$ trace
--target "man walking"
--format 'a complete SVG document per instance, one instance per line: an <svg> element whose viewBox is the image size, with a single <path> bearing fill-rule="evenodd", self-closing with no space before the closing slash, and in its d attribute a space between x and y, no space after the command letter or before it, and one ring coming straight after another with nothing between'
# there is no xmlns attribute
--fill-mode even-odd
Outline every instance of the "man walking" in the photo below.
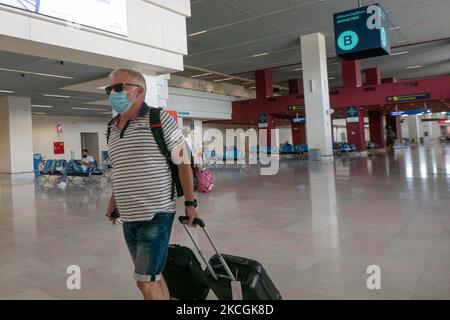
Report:
<svg viewBox="0 0 450 320"><path fill-rule="evenodd" d="M168 246L176 209L176 205L172 190L173 184L171 171L166 158L161 152L150 128L150 108L145 102L146 83L142 74L128 69L117 69L110 74L110 85L105 89L113 109L119 114L112 119L108 126L107 136L109 153L113 169L113 193L107 209L107 217L115 223L114 211L118 211L123 222L124 237L135 266L134 277L144 298L148 300L165 300L171 298L162 274L167 258ZM173 155L182 157L187 154L185 139L181 130L169 114L161 111L161 125L168 151ZM193 172L189 163L177 164L179 177L185 197L185 213L189 220L188 225L192 227L194 219L198 217L194 195Z"/></svg>

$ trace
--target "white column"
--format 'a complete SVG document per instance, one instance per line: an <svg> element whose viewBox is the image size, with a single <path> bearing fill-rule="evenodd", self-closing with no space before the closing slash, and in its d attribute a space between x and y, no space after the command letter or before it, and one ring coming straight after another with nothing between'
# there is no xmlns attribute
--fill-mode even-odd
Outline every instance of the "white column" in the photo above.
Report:
<svg viewBox="0 0 450 320"><path fill-rule="evenodd" d="M146 81L147 90L146 92L146 96L145 100L147 104L153 107L160 107L164 109L168 108L167 103L169 98L168 87L168 80L170 79L170 75L161 75L157 76L155 73L144 71L142 73Z"/></svg>
<svg viewBox="0 0 450 320"><path fill-rule="evenodd" d="M414 143L416 144L420 142L420 136L419 119L418 115L411 115L409 116L408 117L408 123L409 135L410 143Z"/></svg>
<svg viewBox="0 0 450 320"><path fill-rule="evenodd" d="M157 107L159 106L158 99L158 89L157 78L155 74L151 73L143 72L143 75L145 79L146 83L146 93L145 102L149 105L153 107Z"/></svg>
<svg viewBox="0 0 450 320"><path fill-rule="evenodd" d="M303 73L303 77L306 119L307 123L306 127L307 133L307 142L309 149L319 149L323 158L333 158L332 144L331 119L328 111L330 108L328 84L328 78L325 40L325 36L320 33L306 35L301 37L301 52Z"/></svg>
<svg viewBox="0 0 450 320"><path fill-rule="evenodd" d="M33 152L32 131L31 102L30 98L6 96L8 97L0 97L0 111L1 115L0 120L0 173L7 174L14 174L16 178L24 178L28 180L33 178Z"/></svg>
<svg viewBox="0 0 450 320"><path fill-rule="evenodd" d="M433 141L433 122L431 122L425 121L427 122L422 122L420 123L422 127L422 134L424 139L424 143L432 143ZM426 114L423 118L426 119L430 119L434 116L431 113L430 114Z"/></svg>

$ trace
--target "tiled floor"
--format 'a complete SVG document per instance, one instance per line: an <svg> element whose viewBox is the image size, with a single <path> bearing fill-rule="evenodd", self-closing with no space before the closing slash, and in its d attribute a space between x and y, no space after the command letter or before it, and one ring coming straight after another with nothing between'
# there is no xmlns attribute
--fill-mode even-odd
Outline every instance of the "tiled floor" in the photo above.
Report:
<svg viewBox="0 0 450 320"><path fill-rule="evenodd" d="M211 194L200 194L200 211L217 243L224 252L254 258L262 262L286 299L450 299L450 146L437 146L399 150L394 157L379 156L372 159L363 158L325 163L290 160L282 160L279 174L272 176L259 176L259 168L217 170L215 189ZM103 215L112 189L103 182L61 190L51 185L15 185L0 184L0 299L140 299L139 294L131 277L132 267L121 233L121 227L108 224ZM67 290L66 285L66 268L70 265L79 265L82 271L81 290ZM366 272L368 265L378 265L381 270L381 290L369 290L365 284L369 276ZM171 241L191 245L182 228L176 223ZM194 232L208 255L212 253L199 229Z"/></svg>

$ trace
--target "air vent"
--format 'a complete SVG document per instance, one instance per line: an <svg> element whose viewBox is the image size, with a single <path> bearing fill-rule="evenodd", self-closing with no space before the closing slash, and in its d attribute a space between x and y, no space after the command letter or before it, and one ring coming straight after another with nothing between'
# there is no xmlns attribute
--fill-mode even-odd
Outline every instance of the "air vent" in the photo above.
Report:
<svg viewBox="0 0 450 320"><path fill-rule="evenodd" d="M376 88L374 87L367 87L363 89L365 90L364 91L368 92L372 91L376 91Z"/></svg>
<svg viewBox="0 0 450 320"><path fill-rule="evenodd" d="M273 97L269 97L268 100L269 102L273 102L277 101L277 98Z"/></svg>
<svg viewBox="0 0 450 320"><path fill-rule="evenodd" d="M413 87L417 87L418 86L418 82L408 82L404 84L406 88L407 87L409 88Z"/></svg>

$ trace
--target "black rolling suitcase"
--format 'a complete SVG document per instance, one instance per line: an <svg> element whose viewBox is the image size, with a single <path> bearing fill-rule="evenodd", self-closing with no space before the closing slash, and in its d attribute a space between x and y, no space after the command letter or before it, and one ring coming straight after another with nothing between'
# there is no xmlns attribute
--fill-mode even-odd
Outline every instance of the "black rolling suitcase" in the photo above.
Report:
<svg viewBox="0 0 450 320"><path fill-rule="evenodd" d="M187 226L183 224L187 232L207 267L204 272L204 276L201 281L206 281L209 286L220 300L281 300L282 296L269 277L262 265L257 261L241 257L229 255L222 255L219 251L207 230L203 221L199 219L195 219L194 223L201 227L216 253L209 261L204 256L198 245ZM184 223L188 218L186 217L179 217L179 222ZM169 285L169 291L178 289L173 289Z"/></svg>
<svg viewBox="0 0 450 320"><path fill-rule="evenodd" d="M169 245L167 262L163 274L164 278L166 281L171 297L180 300L205 300L210 289L210 288L205 278L205 275L200 263L192 250L187 247L176 245Z"/></svg>

